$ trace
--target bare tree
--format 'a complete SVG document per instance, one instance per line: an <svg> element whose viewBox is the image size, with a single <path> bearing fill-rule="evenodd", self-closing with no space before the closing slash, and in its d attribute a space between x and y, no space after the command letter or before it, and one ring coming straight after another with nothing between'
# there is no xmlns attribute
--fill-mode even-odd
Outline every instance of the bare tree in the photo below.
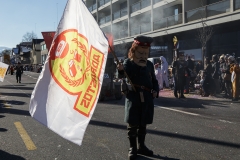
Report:
<svg viewBox="0 0 240 160"><path fill-rule="evenodd" d="M31 32L27 32L27 33L23 35L22 42L30 42L33 40L31 39L36 39L37 37L37 36L33 31Z"/></svg>
<svg viewBox="0 0 240 160"><path fill-rule="evenodd" d="M197 40L201 43L202 51L202 61L204 61L204 60L206 49L207 42L209 41L213 34L213 28L212 26L208 26L205 21L202 20L201 23L201 27L197 29Z"/></svg>
<svg viewBox="0 0 240 160"><path fill-rule="evenodd" d="M208 25L207 26L206 19L206 10L203 10L199 12L201 18L200 21L200 26L197 27L197 32L196 39L201 43L202 51L202 61L204 62L205 55L207 42L209 41L212 36L214 32L213 27ZM204 6L204 2L205 1L201 0L201 4L203 8Z"/></svg>

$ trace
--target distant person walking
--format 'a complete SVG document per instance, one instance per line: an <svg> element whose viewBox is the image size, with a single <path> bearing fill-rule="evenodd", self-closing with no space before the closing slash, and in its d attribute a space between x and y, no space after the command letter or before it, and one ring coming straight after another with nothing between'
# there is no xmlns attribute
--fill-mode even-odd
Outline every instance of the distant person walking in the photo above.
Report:
<svg viewBox="0 0 240 160"><path fill-rule="evenodd" d="M21 76L23 72L23 67L22 67L20 62L19 61L16 67L15 66L16 73L16 77L17 83L21 83Z"/></svg>

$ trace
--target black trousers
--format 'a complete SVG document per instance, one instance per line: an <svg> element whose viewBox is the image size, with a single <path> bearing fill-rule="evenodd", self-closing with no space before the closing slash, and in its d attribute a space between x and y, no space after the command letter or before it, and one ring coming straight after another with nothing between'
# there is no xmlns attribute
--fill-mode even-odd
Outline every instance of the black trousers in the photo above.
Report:
<svg viewBox="0 0 240 160"><path fill-rule="evenodd" d="M17 82L21 82L21 73L16 73L16 78Z"/></svg>
<svg viewBox="0 0 240 160"><path fill-rule="evenodd" d="M146 125L136 125L128 124L127 128L128 132L128 137L137 137L139 135L146 135Z"/></svg>

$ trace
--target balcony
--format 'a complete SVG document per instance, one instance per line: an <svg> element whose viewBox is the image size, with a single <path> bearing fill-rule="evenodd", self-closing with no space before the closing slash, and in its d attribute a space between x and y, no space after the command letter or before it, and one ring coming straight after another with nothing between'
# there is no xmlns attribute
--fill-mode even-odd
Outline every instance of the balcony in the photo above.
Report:
<svg viewBox="0 0 240 160"><path fill-rule="evenodd" d="M240 9L240 0L235 0L235 2L234 6L235 6L234 10L236 10Z"/></svg>
<svg viewBox="0 0 240 160"><path fill-rule="evenodd" d="M226 13L230 11L230 0L225 0L212 4L205 6L192 10L186 12L186 21L188 22L196 20L203 18L205 18L221 14Z"/></svg>
<svg viewBox="0 0 240 160"><path fill-rule="evenodd" d="M100 7L109 2L111 1L109 0L100 0L99 3L99 7Z"/></svg>
<svg viewBox="0 0 240 160"><path fill-rule="evenodd" d="M130 31L132 37L133 36L139 34L140 34L151 31L151 25L149 24L145 24L143 25L132 27Z"/></svg>
<svg viewBox="0 0 240 160"><path fill-rule="evenodd" d="M134 3L131 7L131 13L135 12L142 9L147 7L151 5L151 1L149 0L144 0L140 1L136 3Z"/></svg>
<svg viewBox="0 0 240 160"><path fill-rule="evenodd" d="M101 18L99 22L100 25L104 24L111 21L111 15L108 15L108 16Z"/></svg>
<svg viewBox="0 0 240 160"><path fill-rule="evenodd" d="M127 8L123 8L125 9L122 9L118 11L113 13L113 20L115 20L124 16L127 15Z"/></svg>
<svg viewBox="0 0 240 160"><path fill-rule="evenodd" d="M176 15L164 18L161 19L153 22L153 30L154 30L170 27L178 24L182 24L182 14L177 14L179 15Z"/></svg>
<svg viewBox="0 0 240 160"><path fill-rule="evenodd" d="M97 7L97 5L95 4L93 5L88 8L90 12L94 11Z"/></svg>
<svg viewBox="0 0 240 160"><path fill-rule="evenodd" d="M116 34L114 35L114 39L119 39L123 38L128 37L128 30L121 30Z"/></svg>

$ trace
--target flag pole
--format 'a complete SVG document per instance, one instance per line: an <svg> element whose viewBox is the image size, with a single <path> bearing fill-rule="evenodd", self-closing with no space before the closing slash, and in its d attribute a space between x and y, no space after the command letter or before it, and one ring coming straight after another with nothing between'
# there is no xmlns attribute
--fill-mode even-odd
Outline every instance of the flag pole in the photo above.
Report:
<svg viewBox="0 0 240 160"><path fill-rule="evenodd" d="M124 75L125 75L127 79L130 83L134 91L136 92L136 90L132 82L124 69L123 67ZM109 46L109 47L114 57L117 62L118 65L120 63L115 53L110 45Z"/></svg>

